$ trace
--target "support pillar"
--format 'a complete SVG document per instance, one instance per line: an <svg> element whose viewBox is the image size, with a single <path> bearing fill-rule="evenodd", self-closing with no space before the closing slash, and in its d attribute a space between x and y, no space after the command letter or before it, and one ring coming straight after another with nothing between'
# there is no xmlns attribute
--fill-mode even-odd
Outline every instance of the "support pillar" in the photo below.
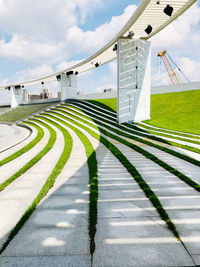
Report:
<svg viewBox="0 0 200 267"><path fill-rule="evenodd" d="M117 119L119 123L128 122L128 123L139 122L145 120L150 119L150 97L151 75L151 55L150 42L138 39L128 39L122 38L118 40L117 52L118 56L118 80L117 103Z"/></svg>
<svg viewBox="0 0 200 267"><path fill-rule="evenodd" d="M57 76L57 80L60 82L61 94L61 101L65 101L66 99L77 98L77 75L73 74L68 75L64 73L62 74Z"/></svg>
<svg viewBox="0 0 200 267"><path fill-rule="evenodd" d="M14 108L18 106L23 103L22 89L20 85L16 85L18 86L13 86L10 88L11 98L11 108Z"/></svg>

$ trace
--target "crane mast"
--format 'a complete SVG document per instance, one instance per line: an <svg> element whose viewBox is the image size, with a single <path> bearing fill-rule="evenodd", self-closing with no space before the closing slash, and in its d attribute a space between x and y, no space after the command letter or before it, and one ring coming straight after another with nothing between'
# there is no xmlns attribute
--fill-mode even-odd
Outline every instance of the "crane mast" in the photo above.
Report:
<svg viewBox="0 0 200 267"><path fill-rule="evenodd" d="M173 85L174 84L178 83L180 82L176 74L174 69L170 63L168 58L166 54L166 50L162 51L164 52L159 52L158 55L158 57L161 57L165 66L166 69L168 73L170 79Z"/></svg>

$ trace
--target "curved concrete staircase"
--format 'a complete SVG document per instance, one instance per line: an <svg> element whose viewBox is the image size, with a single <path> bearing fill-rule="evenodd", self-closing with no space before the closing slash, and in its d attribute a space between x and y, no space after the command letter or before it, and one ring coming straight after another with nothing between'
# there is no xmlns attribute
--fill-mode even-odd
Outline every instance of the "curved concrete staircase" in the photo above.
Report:
<svg viewBox="0 0 200 267"><path fill-rule="evenodd" d="M0 247L1 251L0 260L0 266L103 266L197 266L200 262L200 160L200 136L150 127L146 124L132 125L116 123L116 113L87 101L72 100L52 108L24 121L31 133L26 129L15 126L0 125L4 133L0 137L2 148L0 155ZM12 142L18 130L19 144ZM4 159L9 157L9 161L5 163ZM25 152L22 147L27 147Z"/></svg>

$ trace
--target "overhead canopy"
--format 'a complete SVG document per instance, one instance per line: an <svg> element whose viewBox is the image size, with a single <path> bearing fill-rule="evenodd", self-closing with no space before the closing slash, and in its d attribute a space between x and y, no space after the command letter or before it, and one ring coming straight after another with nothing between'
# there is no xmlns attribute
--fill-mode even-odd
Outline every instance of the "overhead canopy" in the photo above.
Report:
<svg viewBox="0 0 200 267"><path fill-rule="evenodd" d="M39 78L39 79L1 86L0 89L6 89L11 86L21 85L28 86L36 84L41 82L45 82L56 81L56 77L62 73L71 71L81 73L92 69L102 65L116 58L117 56L114 47L119 38L125 37L132 38L138 38L147 40L160 31L178 17L192 5L197 0L142 0L135 12L126 24L116 36L106 45L100 50L92 56L76 65L53 74Z"/></svg>

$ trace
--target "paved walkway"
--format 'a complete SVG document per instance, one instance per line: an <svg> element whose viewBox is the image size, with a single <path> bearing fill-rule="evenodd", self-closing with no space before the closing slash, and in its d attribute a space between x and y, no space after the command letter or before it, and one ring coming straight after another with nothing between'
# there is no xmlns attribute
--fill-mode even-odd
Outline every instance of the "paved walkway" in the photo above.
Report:
<svg viewBox="0 0 200 267"><path fill-rule="evenodd" d="M89 192L88 184L89 180L87 161L84 147L74 132L68 129L74 140L72 152L68 161L61 173L57 178L53 188L49 192L20 232L9 245L0 258L0 261L5 267L12 266L13 262L19 267L37 266L50 267L59 266L67 267L65 266L89 267L91 263L91 258L89 248L88 223L88 214Z"/></svg>
<svg viewBox="0 0 200 267"><path fill-rule="evenodd" d="M200 137L200 135L190 133L179 131L172 130L158 127L148 124L144 123L145 122L141 122L139 123L145 126L149 126L148 127L154 128L154 129L162 132L163 130L167 130L173 133L173 132L176 133L181 136L181 134L188 134L194 137L195 138L196 137ZM188 138L187 136L186 138Z"/></svg>
<svg viewBox="0 0 200 267"><path fill-rule="evenodd" d="M0 153L0 160L1 160L9 156L22 148L32 141L36 136L37 135L37 131L34 127L30 126L29 126L32 130L32 132L28 138L27 138L23 141L16 145L15 145L12 147Z"/></svg>
<svg viewBox="0 0 200 267"><path fill-rule="evenodd" d="M151 186L159 198L164 207L168 202L166 208L170 216L180 233L180 235L188 250L190 255L197 264L199 263L200 255L198 249L200 246L200 236L197 235L198 225L200 221L199 205L200 201L200 197L199 193L176 177L165 170L150 160L138 153L114 140L110 139L115 145L117 145L138 170L141 174L143 178L147 179L146 182L155 183L155 187ZM143 148L154 154L164 161L180 170L182 172L198 182L200 182L200 168L173 156L169 154L148 146L135 142ZM188 203L182 206L183 200L185 198ZM123 190L128 193L133 191L128 189L129 190ZM113 167L110 171L113 172ZM157 220L158 224L159 220Z"/></svg>
<svg viewBox="0 0 200 267"><path fill-rule="evenodd" d="M97 230L95 238L96 247L92 258L89 249L88 223L89 217L89 175L86 154L83 144L72 130L68 129L74 141L72 152L68 161L56 180L54 185L19 232L0 256L0 267L27 267L31 266L54 267L112 267L153 266L193 266L200 264L200 197L199 193L176 177L145 157L115 140L108 138L129 160L136 168L155 193L177 228L185 247L173 235L136 182L124 167L105 146L101 144L83 129L77 127L89 138L96 151L98 166L99 189ZM0 213L4 219L0 221L0 248L5 241L8 235L37 194L53 169L63 150L64 140L62 133L56 129L58 135L56 142L51 151L47 154L34 166L0 193ZM172 166L173 166L200 183L199 168L193 165L152 147L133 141ZM13 161L3 175L2 179L8 176L14 171L15 165L20 166L26 163L29 158L38 151L37 146L20 158ZM45 129L45 137L40 148L46 144L49 135ZM88 104L94 109L94 104ZM99 132L92 128L94 132Z"/></svg>
<svg viewBox="0 0 200 267"><path fill-rule="evenodd" d="M63 136L61 132L57 130L57 137L55 146L37 163L30 169L5 188L0 194L0 213L3 219L0 220L0 249L13 228L40 191L43 185L55 166L63 150L64 144L64 140ZM12 170L15 172L15 169Z"/></svg>
<svg viewBox="0 0 200 267"><path fill-rule="evenodd" d="M102 115L96 114L95 115L99 116L99 119L98 119L94 117L93 116L95 112L95 108L89 106L90 110L85 109L86 112L90 114L90 117L93 118L98 121L101 122L101 116L108 121L106 122L102 122L106 125L110 125L110 123L116 123L116 122L115 118L114 118L108 114L105 114L111 118L106 118L105 118L103 113ZM135 134L128 132L130 135L144 139L156 144L167 147L171 147L171 145L165 144L161 142L150 139L148 136L153 136L153 134L147 132L143 132L146 136L147 137L143 137L136 134L139 133L143 134L142 133L142 132L138 130L133 129L131 130L135 131ZM200 145L194 143L186 142L188 141L183 141L173 138L173 136L171 138L160 136L160 138L161 138L167 141L167 140L175 142L183 145L187 145L192 147L200 149ZM131 129L125 125L121 125L124 127L124 130L120 129L121 133L122 132L126 133ZM118 129L117 125L111 125L113 128ZM86 105L82 104L82 106L83 111ZM192 138L182 137L184 138L192 140ZM76 106L72 104L71 104L71 106ZM138 126L138 128L143 128ZM175 138L177 136L175 135L174 135ZM199 140L195 139L194 140L198 140L197 141ZM127 131L126 130L127 128ZM173 147L172 148L173 150Z"/></svg>
<svg viewBox="0 0 200 267"><path fill-rule="evenodd" d="M26 128L13 125L13 126L8 125L4 124L0 124L0 152L4 151L4 150L8 149L13 146L27 138L29 135L30 137L30 131L27 129Z"/></svg>
<svg viewBox="0 0 200 267"><path fill-rule="evenodd" d="M173 167L191 178L192 179L200 183L200 168L197 166L190 163L170 154L158 149L151 146L146 145L140 142L124 137L113 132L109 130L105 127L99 126L102 128L109 132L110 132L117 136L121 137L126 140L137 145L141 147L145 150L151 153L157 157ZM158 143L169 148L173 150L175 150L181 153L181 150L187 151L183 149L177 148L157 142ZM196 154L198 159L200 159L200 154L194 153L195 154ZM87 125L87 127L91 128L94 132L95 129ZM111 124L107 123L108 127ZM154 140L153 143L156 143ZM136 136L138 135L134 135L132 136ZM145 138L140 138L143 139Z"/></svg>
<svg viewBox="0 0 200 267"><path fill-rule="evenodd" d="M96 247L93 259L93 266L97 267L104 266L115 267L130 266L193 266L193 262L180 242L166 229L166 225L160 218L150 202L134 180L121 164L105 147L102 146L97 149L99 173L99 188L97 235L95 239L96 243Z"/></svg>
<svg viewBox="0 0 200 267"><path fill-rule="evenodd" d="M1 175L0 179L0 183L2 183L5 181L12 175L19 170L35 156L45 147L49 139L50 135L49 131L45 127L41 126L43 128L44 132L44 137L32 148L26 152L22 154L18 157L4 165L0 167L0 171Z"/></svg>

